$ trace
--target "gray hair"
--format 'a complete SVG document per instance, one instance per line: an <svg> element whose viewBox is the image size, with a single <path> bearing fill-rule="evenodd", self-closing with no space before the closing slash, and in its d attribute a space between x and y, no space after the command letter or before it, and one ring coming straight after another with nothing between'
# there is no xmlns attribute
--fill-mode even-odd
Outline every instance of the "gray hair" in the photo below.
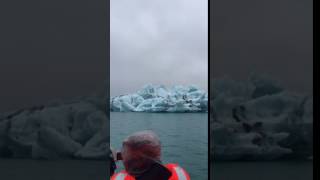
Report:
<svg viewBox="0 0 320 180"><path fill-rule="evenodd" d="M140 131L133 134L127 137L123 142L123 146L127 146L134 150L140 151L142 156L158 161L160 161L161 155L161 143L159 138L154 132L149 130L144 130L146 131Z"/></svg>

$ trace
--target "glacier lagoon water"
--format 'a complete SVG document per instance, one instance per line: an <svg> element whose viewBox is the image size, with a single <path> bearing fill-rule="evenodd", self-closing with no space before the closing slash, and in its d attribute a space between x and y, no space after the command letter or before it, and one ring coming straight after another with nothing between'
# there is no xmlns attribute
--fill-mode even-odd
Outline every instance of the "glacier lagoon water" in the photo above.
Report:
<svg viewBox="0 0 320 180"><path fill-rule="evenodd" d="M235 162L214 162L211 166L212 171L210 172L213 176L212 180L237 180L241 179L254 180L313 180L313 165L312 161L252 161L250 162L238 161Z"/></svg>
<svg viewBox="0 0 320 180"><path fill-rule="evenodd" d="M111 146L116 149L120 150L122 140L127 136L134 132L142 130L153 130L158 134L161 140L163 148L162 151L162 159L164 163L178 163L189 172L192 180L203 180L208 179L208 113L148 113L116 112L111 112L110 119L111 117L110 126ZM118 162L118 170L123 169L121 162Z"/></svg>
<svg viewBox="0 0 320 180"><path fill-rule="evenodd" d="M105 161L68 160L50 161L43 161L27 159L0 159L0 167L1 171L0 178L2 180L19 180L29 178L37 179L58 180L65 179L66 176L70 179L85 180L93 180L108 179L106 176L107 170ZM313 172L312 161L297 162L289 161L249 162L241 162L216 162L212 165L213 177L209 180L237 180L241 179L254 180L313 180ZM200 179L200 176L192 179ZM205 177L201 180L208 180Z"/></svg>

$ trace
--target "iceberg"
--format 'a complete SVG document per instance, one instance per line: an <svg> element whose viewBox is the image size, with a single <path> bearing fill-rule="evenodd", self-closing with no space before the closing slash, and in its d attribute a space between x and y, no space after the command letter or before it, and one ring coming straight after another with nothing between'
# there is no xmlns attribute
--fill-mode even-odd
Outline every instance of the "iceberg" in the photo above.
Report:
<svg viewBox="0 0 320 180"><path fill-rule="evenodd" d="M110 103L110 110L120 112L206 112L210 111L210 145L211 160L270 160L299 158L304 159L312 159L313 155L313 99L312 95L293 93L283 89L277 84L259 77L253 77L245 81L238 81L227 79L214 79L210 99L210 107L208 107L208 93L194 86L174 86L169 88L161 85L147 85L135 93L110 98L109 102L106 97L83 97L67 101L55 102L44 105L27 108L0 114L0 157L28 158L41 159L57 159L61 158L105 160L109 157L109 128L106 113L106 104Z"/></svg>
<svg viewBox="0 0 320 180"><path fill-rule="evenodd" d="M208 94L204 91L195 86L182 86L178 85L168 88L162 85L154 85L150 84L145 86L140 90L135 93L124 95L112 97L110 101L110 110L114 112L208 112Z"/></svg>
<svg viewBox="0 0 320 180"><path fill-rule="evenodd" d="M289 92L270 80L258 76L254 76L245 81L236 81L229 79L215 79L212 91L212 97L210 107L210 126L211 144L210 151L212 159L219 160L265 160L288 159L310 159L313 155L313 98L309 95Z"/></svg>
<svg viewBox="0 0 320 180"><path fill-rule="evenodd" d="M107 122L105 97L83 97L62 102L54 102L46 105L27 108L12 112L4 113L0 115L0 157L24 158L43 159L84 159L105 160L108 158L109 140L109 131Z"/></svg>

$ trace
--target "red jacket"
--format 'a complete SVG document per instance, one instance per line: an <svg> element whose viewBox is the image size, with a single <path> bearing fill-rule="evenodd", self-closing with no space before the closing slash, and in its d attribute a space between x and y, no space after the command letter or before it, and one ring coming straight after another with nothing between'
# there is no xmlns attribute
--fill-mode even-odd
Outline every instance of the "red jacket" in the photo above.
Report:
<svg viewBox="0 0 320 180"><path fill-rule="evenodd" d="M165 166L172 174L169 180L190 180L190 178L187 172L182 168L176 164L174 164L170 163ZM131 176L125 171L121 171L121 172L114 174L111 178L111 180L135 180L135 178Z"/></svg>

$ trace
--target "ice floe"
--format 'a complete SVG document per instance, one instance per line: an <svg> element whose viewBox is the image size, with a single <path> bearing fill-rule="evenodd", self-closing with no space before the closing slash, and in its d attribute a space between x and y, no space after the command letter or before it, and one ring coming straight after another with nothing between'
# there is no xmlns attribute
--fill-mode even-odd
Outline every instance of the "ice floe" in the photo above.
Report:
<svg viewBox="0 0 320 180"><path fill-rule="evenodd" d="M208 93L194 86L178 86L168 87L156 85L147 85L135 93L113 97L108 100L104 97L85 97L74 100L51 103L46 105L33 107L0 114L0 157L10 157L44 159L73 158L78 159L85 159L106 160L109 155L109 129L106 113L106 104L110 102L110 110L120 112L205 112L210 111L211 156L216 160L272 160L284 158L309 158L313 156L313 99L311 95L293 93L282 88L272 81L257 77L253 77L246 81L237 81L229 79L215 79L211 91L210 107L208 107Z"/></svg>
<svg viewBox="0 0 320 180"><path fill-rule="evenodd" d="M262 77L253 76L247 81L235 81L231 79L218 79L214 80L212 92L210 121L211 121L211 155L215 160L264 160L287 159L297 158L302 159L306 159L312 155L313 141L313 99L311 95L294 93L283 89L275 83Z"/></svg>
<svg viewBox="0 0 320 180"><path fill-rule="evenodd" d="M44 106L40 106L23 109L14 112L4 113L0 116L0 157L26 158L43 159L57 159L61 158L76 159L85 159L106 160L109 154L109 127L107 123L106 108L106 98L100 97L87 97L70 101L50 103Z"/></svg>
<svg viewBox="0 0 320 180"><path fill-rule="evenodd" d="M150 84L145 86L140 90L135 93L113 97L111 98L110 105L111 111L120 112L207 112L208 108L208 93L200 89L195 86L174 86L169 88L161 85L152 85Z"/></svg>

